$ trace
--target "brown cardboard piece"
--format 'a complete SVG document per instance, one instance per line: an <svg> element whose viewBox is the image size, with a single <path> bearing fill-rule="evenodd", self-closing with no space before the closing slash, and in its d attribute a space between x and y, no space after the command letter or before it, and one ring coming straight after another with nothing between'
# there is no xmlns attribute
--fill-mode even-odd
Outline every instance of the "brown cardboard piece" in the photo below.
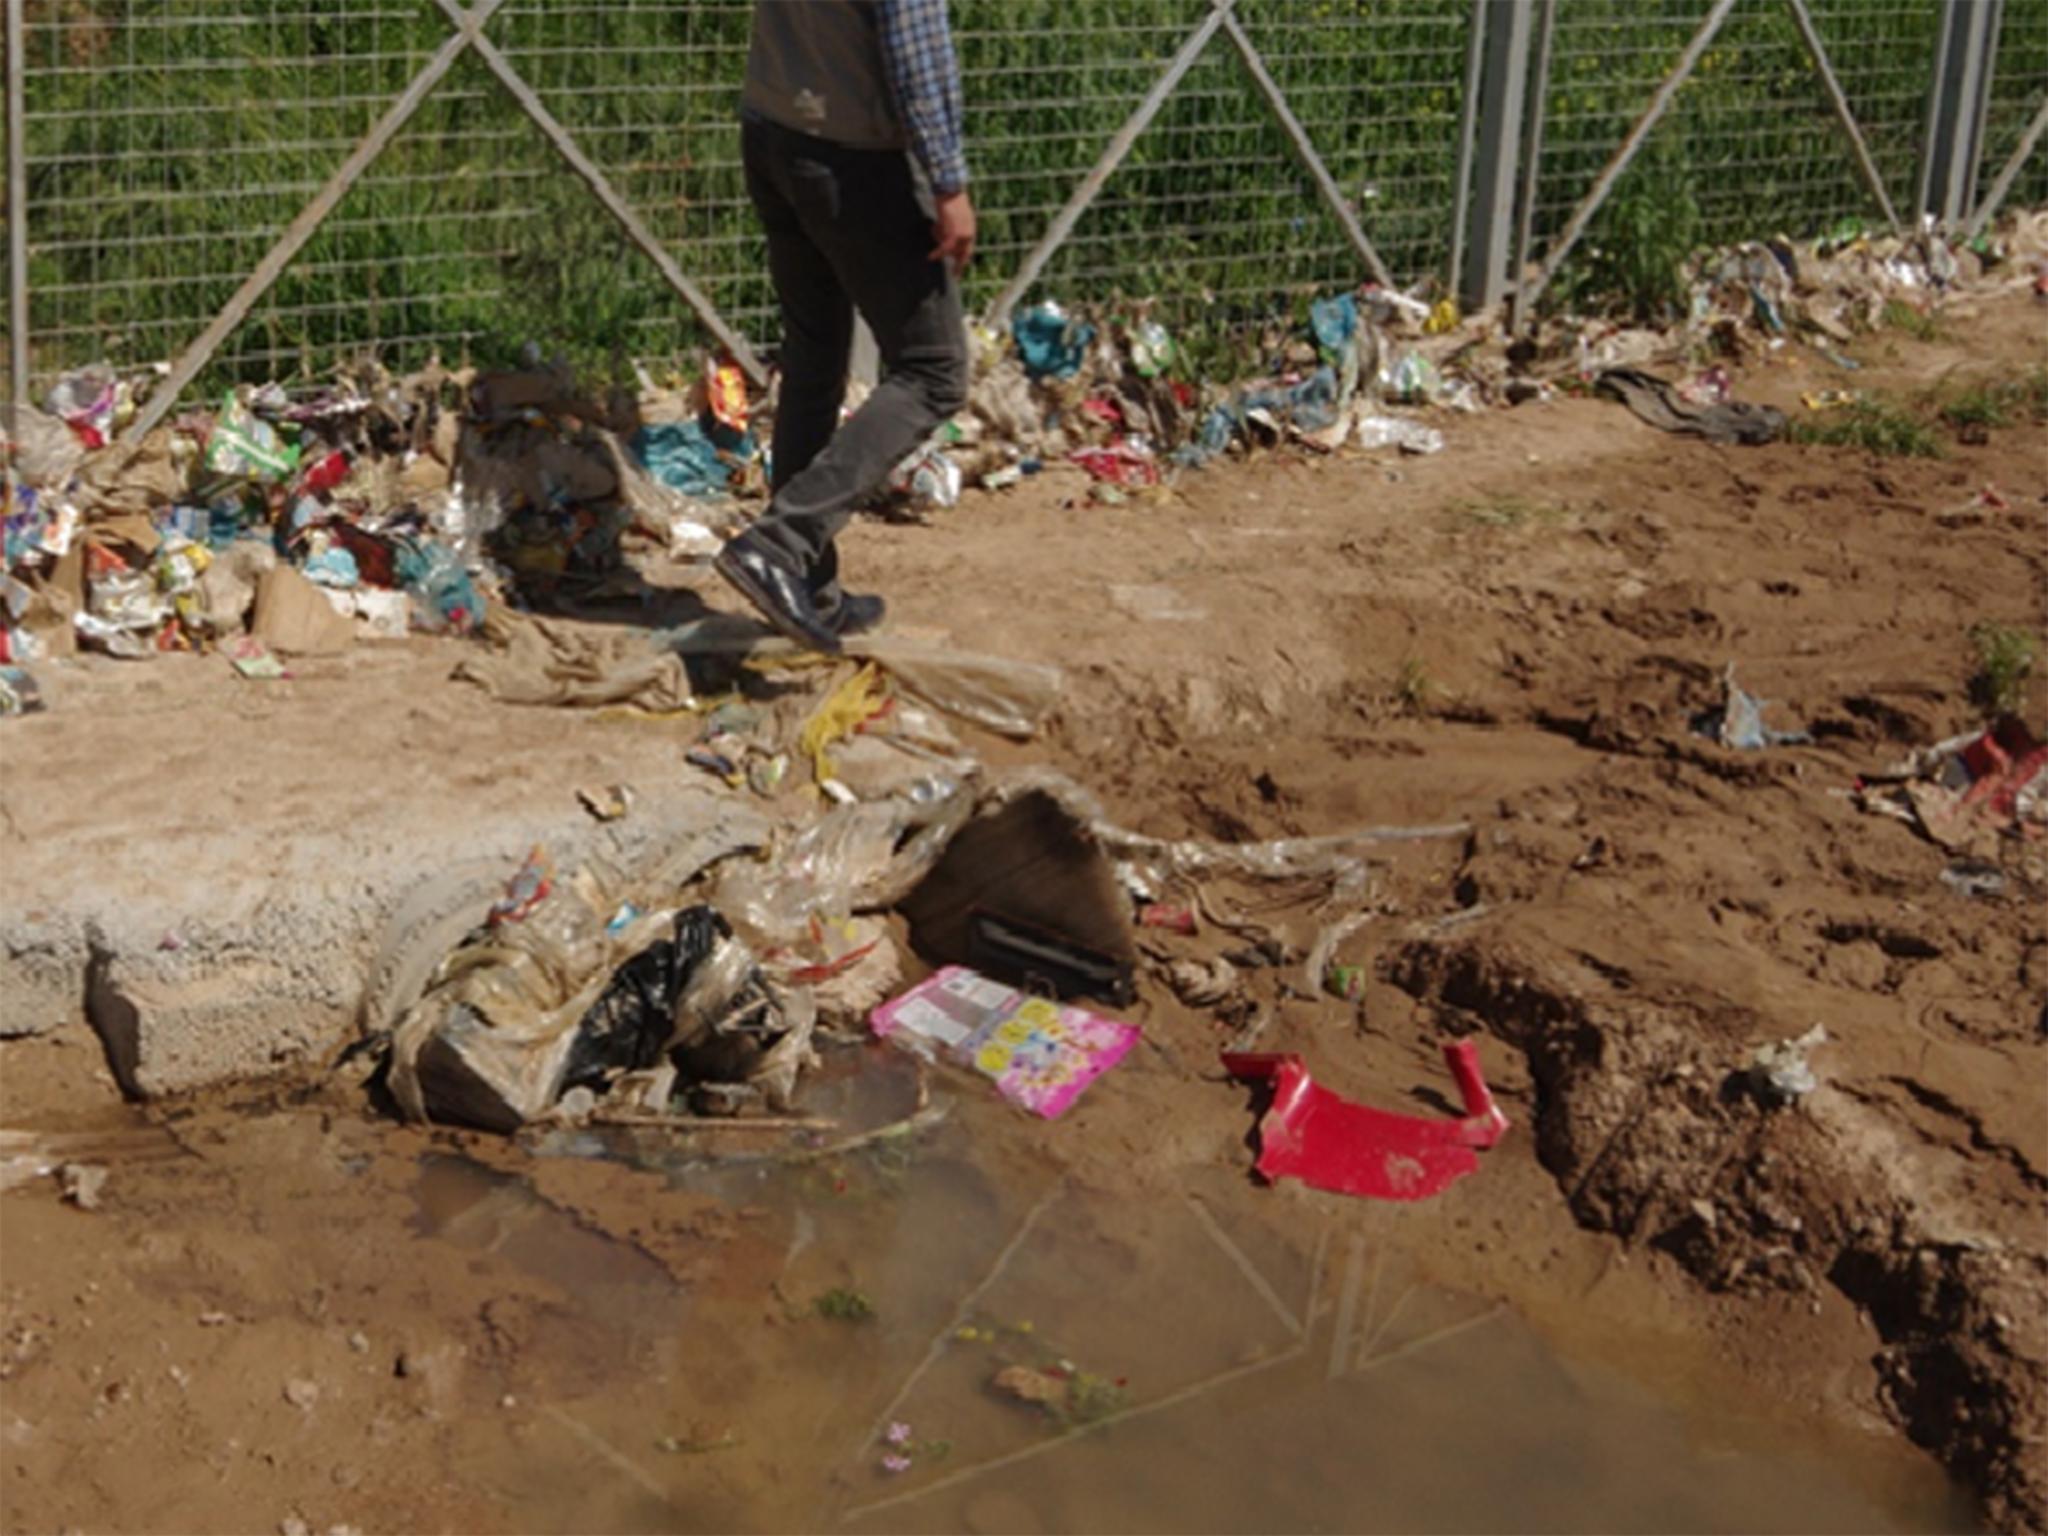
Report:
<svg viewBox="0 0 2048 1536"><path fill-rule="evenodd" d="M336 610L321 590L292 567L281 565L265 573L258 585L252 634L268 648L279 653L303 656L335 655L348 651L356 635L352 620Z"/></svg>
<svg viewBox="0 0 2048 1536"><path fill-rule="evenodd" d="M76 541L56 562L47 576L33 583L34 592L18 621L18 629L35 640L38 654L56 660L76 655L78 647L74 618L85 606L83 546Z"/></svg>

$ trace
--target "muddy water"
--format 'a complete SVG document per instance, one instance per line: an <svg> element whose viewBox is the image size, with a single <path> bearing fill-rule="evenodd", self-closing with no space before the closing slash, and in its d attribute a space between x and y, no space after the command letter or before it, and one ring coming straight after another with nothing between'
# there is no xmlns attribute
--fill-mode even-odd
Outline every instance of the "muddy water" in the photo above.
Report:
<svg viewBox="0 0 2048 1536"><path fill-rule="evenodd" d="M1420 1284L1387 1238L1386 1208L1333 1200L1283 1201L1222 1171L1191 1174L1184 1190L1139 1201L983 1163L973 1126L989 1106L966 1103L918 1152L892 1146L801 1167L673 1161L669 1176L745 1212L747 1239L733 1259L777 1299L765 1314L757 1292L680 1287L636 1248L593 1233L513 1180L446 1158L422 1170L421 1230L501 1255L575 1297L592 1322L624 1335L633 1373L544 1408L512 1461L488 1473L533 1529L953 1531L1930 1531L1968 1528L1972 1515L1931 1464L1895 1444L1820 1430L1796 1438L1737 1403L1662 1401L1629 1379L1561 1357L1506 1309ZM885 1084L825 1086L842 1113L882 1109L900 1095ZM1016 1366L1063 1394L1052 1409L1019 1401L993 1384ZM820 1316L824 1297L873 1306L864 1319Z"/></svg>

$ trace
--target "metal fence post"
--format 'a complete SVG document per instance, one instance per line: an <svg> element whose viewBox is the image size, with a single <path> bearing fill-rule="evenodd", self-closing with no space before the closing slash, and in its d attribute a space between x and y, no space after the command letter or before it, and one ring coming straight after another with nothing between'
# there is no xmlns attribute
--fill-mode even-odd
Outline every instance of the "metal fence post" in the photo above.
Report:
<svg viewBox="0 0 2048 1536"><path fill-rule="evenodd" d="M1469 220L1471 173L1475 146L1483 61L1484 19L1489 0L1474 0L1467 24L1467 53L1460 107L1460 134L1453 195L1454 200L1449 258L1445 275L1447 288L1455 293L1460 290Z"/></svg>
<svg viewBox="0 0 2048 1536"><path fill-rule="evenodd" d="M26 61L24 16L26 0L5 0L5 83L7 147L7 233L9 284L8 325L9 386L4 403L9 438L16 434L18 406L28 398L29 340L27 193L25 130Z"/></svg>
<svg viewBox="0 0 2048 1536"><path fill-rule="evenodd" d="M1983 146L1983 126L2004 0L1944 0L1930 92L1930 105L1918 179L1917 215L1950 226L1967 218L1974 199Z"/></svg>
<svg viewBox="0 0 2048 1536"><path fill-rule="evenodd" d="M1488 309L1501 301L1507 286L1507 265L1514 235L1517 171L1524 123L1531 40L1534 32L1534 0L1496 0L1475 13L1475 24L1483 17L1485 30L1478 113L1474 187L1470 203L1470 227L1464 247L1464 267L1459 276L1461 302L1468 311Z"/></svg>
<svg viewBox="0 0 2048 1536"><path fill-rule="evenodd" d="M1522 170L1512 272L1513 289L1510 301L1510 329L1518 332L1529 317L1525 293L1537 199L1539 194L1542 155L1557 7L1557 0L1541 0L1532 83L1528 96Z"/></svg>

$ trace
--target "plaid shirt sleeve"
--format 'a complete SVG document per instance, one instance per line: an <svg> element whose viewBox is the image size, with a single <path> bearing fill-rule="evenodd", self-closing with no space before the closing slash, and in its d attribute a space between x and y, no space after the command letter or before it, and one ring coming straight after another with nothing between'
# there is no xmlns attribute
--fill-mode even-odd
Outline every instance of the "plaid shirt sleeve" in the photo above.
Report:
<svg viewBox="0 0 2048 1536"><path fill-rule="evenodd" d="M925 168L936 192L947 195L964 189L969 179L963 139L963 97L959 68L949 28L946 0L880 0L880 35L885 64L911 147Z"/></svg>

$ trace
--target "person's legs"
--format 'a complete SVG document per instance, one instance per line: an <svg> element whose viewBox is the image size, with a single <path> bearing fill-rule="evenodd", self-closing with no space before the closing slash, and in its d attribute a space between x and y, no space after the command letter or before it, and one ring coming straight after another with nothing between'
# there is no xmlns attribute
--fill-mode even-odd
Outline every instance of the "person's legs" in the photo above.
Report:
<svg viewBox="0 0 2048 1536"><path fill-rule="evenodd" d="M968 376L966 336L957 282L943 265L930 260L933 214L930 199L905 154L846 150L838 156L840 197L836 207L800 206L806 231L825 256L874 334L883 369L882 381L814 461L782 486L775 498L774 515L791 525L811 527L820 546L842 528L853 506L882 483L896 465L966 403Z"/></svg>
<svg viewBox="0 0 2048 1536"><path fill-rule="evenodd" d="M943 266L930 260L932 216L930 203L903 153L843 149L783 133L774 162L789 173L780 179L809 250L818 253L875 334L885 376L856 413L821 448L784 467L781 424L777 422L775 486L770 508L754 529L799 563L821 614L831 616L840 601L835 540L857 503L881 484L898 463L965 403L968 367L964 324L956 281ZM783 400L788 410L796 362L785 354Z"/></svg>
<svg viewBox="0 0 2048 1536"><path fill-rule="evenodd" d="M838 204L839 194L832 165L804 149L812 142L754 120L742 124L743 161L750 193L766 233L771 272L783 317L782 386L773 447L775 492L810 466L831 438L843 400L852 336L852 304L831 262L810 237L800 207L807 203ZM774 516L772 497L770 512L723 547L716 568L778 630L810 648L833 652L842 616L817 612L817 596L827 594L837 608L836 559L828 540L820 547L803 527L783 526Z"/></svg>
<svg viewBox="0 0 2048 1536"><path fill-rule="evenodd" d="M748 122L743 128L743 156L749 193L766 234L770 271L781 311L783 339L779 357L781 384L772 445L772 493L776 494L812 464L832 438L844 400L853 329L853 305L830 260L808 235L798 204L837 202L834 170L792 151L801 141L761 123ZM799 545L784 551L807 566L814 552Z"/></svg>

